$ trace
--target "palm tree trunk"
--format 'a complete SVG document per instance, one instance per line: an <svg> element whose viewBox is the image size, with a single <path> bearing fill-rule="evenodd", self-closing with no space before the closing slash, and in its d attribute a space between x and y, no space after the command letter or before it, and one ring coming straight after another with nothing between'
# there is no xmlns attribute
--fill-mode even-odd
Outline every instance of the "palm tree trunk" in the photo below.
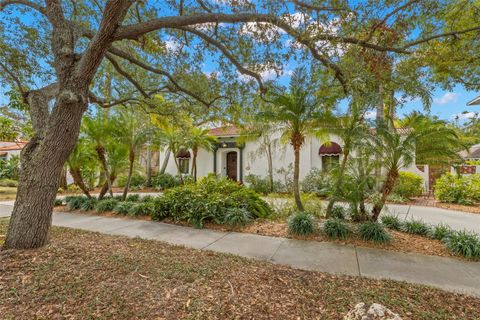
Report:
<svg viewBox="0 0 480 320"><path fill-rule="evenodd" d="M337 179L334 189L334 193L331 197L328 204L326 212L326 216L328 219L331 215L331 212L335 203L336 200L335 195L337 195L340 191L340 189L343 183L344 174L349 154L349 150L345 149L344 154L339 170L339 173Z"/></svg>
<svg viewBox="0 0 480 320"><path fill-rule="evenodd" d="M96 151L104 172L105 174L105 178L108 188L109 193L113 198L112 184L109 178L108 178L110 175L109 171L105 154L105 149L103 146L99 145L97 146L96 147Z"/></svg>
<svg viewBox="0 0 480 320"><path fill-rule="evenodd" d="M82 191L88 198L91 198L91 194L89 192L88 188L85 184L82 177L80 169L75 169L70 167L69 171L72 177L74 182Z"/></svg>
<svg viewBox="0 0 480 320"><path fill-rule="evenodd" d="M110 174L110 178L103 184L102 188L98 197L99 200L102 200L107 192L109 188L109 185L111 185L115 182L116 178L116 175L114 174ZM111 196L113 197L113 193Z"/></svg>
<svg viewBox="0 0 480 320"><path fill-rule="evenodd" d="M146 185L147 187L151 187L152 169L152 153L150 145L150 142L147 146L147 152L146 167L147 165L146 172L147 177L146 181Z"/></svg>
<svg viewBox="0 0 480 320"><path fill-rule="evenodd" d="M65 166L62 169L59 179L59 188L66 190L68 186L67 181L67 170Z"/></svg>
<svg viewBox="0 0 480 320"><path fill-rule="evenodd" d="M161 168L159 174L164 174L167 166L168 164L169 159L171 152L172 151L168 148L167 147L165 154L165 158L164 160Z"/></svg>
<svg viewBox="0 0 480 320"><path fill-rule="evenodd" d="M177 157L175 155L174 160L177 170L177 173L180 179L182 186L184 183L184 182L182 174L180 171L180 169Z"/></svg>
<svg viewBox="0 0 480 320"><path fill-rule="evenodd" d="M132 150L130 150L129 155L129 169L127 181L125 185L122 197L123 201L125 201L127 196L131 181L132 177L134 164L135 156L135 152Z"/></svg>
<svg viewBox="0 0 480 320"><path fill-rule="evenodd" d="M294 151L294 168L293 187L293 191L296 205L299 211L304 211L304 209L300 196L299 182L300 160L300 148L295 146Z"/></svg>
<svg viewBox="0 0 480 320"><path fill-rule="evenodd" d="M387 178L382 187L382 196L380 201L376 204L372 210L372 219L373 221L377 221L385 203L393 188L399 175L398 171L393 169L392 169L387 173Z"/></svg>
<svg viewBox="0 0 480 320"><path fill-rule="evenodd" d="M197 158L198 150L197 148L193 148L192 151L193 155L192 164L192 172L194 179L195 183L197 180Z"/></svg>
<svg viewBox="0 0 480 320"><path fill-rule="evenodd" d="M267 147L267 160L269 180L270 188L270 192L274 192L274 188L273 169L273 164L272 155L271 144L268 144Z"/></svg>

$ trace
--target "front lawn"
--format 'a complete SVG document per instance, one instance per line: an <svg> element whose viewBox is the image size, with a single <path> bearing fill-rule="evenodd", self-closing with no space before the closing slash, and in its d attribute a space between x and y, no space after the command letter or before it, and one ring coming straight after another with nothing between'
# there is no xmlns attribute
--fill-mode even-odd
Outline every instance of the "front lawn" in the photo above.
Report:
<svg viewBox="0 0 480 320"><path fill-rule="evenodd" d="M15 187L6 187L0 186L0 201L13 200L14 200L16 196L17 188Z"/></svg>
<svg viewBox="0 0 480 320"><path fill-rule="evenodd" d="M53 227L51 244L39 250L17 251L0 251L0 313L3 319L64 319L116 318L121 319L224 319L241 318L270 319L339 319L358 302L378 302L401 314L406 319L469 319L480 318L480 299L464 296L422 286L393 281L382 281L295 270L291 268L232 256L168 245L160 242L105 235L71 229ZM5 234L8 219L0 219L0 235Z"/></svg>

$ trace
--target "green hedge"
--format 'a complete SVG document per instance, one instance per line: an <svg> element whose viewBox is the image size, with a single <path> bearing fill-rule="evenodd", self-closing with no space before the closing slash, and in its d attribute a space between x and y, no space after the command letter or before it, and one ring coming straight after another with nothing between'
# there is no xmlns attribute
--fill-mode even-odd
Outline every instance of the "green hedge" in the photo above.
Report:
<svg viewBox="0 0 480 320"><path fill-rule="evenodd" d="M392 191L392 193L399 196L403 198L407 198L408 199L412 197L419 196L424 192L423 184L424 184L423 178L416 174L408 172L400 172L398 178Z"/></svg>
<svg viewBox="0 0 480 320"><path fill-rule="evenodd" d="M220 224L224 223L226 214L232 208L244 208L254 218L264 218L270 215L273 211L270 207L257 193L230 180L224 179L218 179L214 177L207 177L194 184L189 184L172 189L166 190L163 196L159 197L154 200L155 211L153 217L158 220L168 217L189 222L199 228L203 227L204 221L213 221Z"/></svg>
<svg viewBox="0 0 480 320"><path fill-rule="evenodd" d="M464 204L469 205L480 200L480 174L475 174L467 176L459 176L448 173L436 180L435 187L435 198L443 202Z"/></svg>

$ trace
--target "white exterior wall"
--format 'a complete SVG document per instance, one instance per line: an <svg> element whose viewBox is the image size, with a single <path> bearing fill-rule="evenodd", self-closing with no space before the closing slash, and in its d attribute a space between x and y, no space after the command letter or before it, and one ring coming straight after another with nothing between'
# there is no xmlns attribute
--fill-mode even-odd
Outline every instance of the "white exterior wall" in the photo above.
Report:
<svg viewBox="0 0 480 320"><path fill-rule="evenodd" d="M322 144L328 141L334 142L343 147L343 143L339 136L330 135L326 141L321 140L313 137L307 137L300 153L300 178L301 180L314 168L322 169L322 156L319 155L319 150ZM243 173L242 178L250 174L266 177L268 173L268 162L266 154L260 150L260 142L256 141L248 141L245 145L242 151L243 155ZM274 180L282 180L283 176L276 172L282 168L287 169L289 165L293 163L294 156L292 147L288 144L282 144L277 141L276 146L272 151ZM197 156L197 175L199 178L212 173L214 169L213 152L200 149ZM240 148L219 148L216 153L216 174L222 176L226 176L226 154L231 151L237 151L237 177L240 177ZM424 179L426 188L428 191L428 166L426 166L425 172L420 171L414 163L412 165L401 170L414 173L420 176ZM177 170L174 160L174 155L172 152L165 172L176 176ZM219 138L219 142L234 142L236 138ZM160 151L160 166L162 165L165 157L165 151ZM189 165L189 172L191 174L192 156ZM353 152L351 156L356 156ZM340 161L342 160L342 156L340 156Z"/></svg>

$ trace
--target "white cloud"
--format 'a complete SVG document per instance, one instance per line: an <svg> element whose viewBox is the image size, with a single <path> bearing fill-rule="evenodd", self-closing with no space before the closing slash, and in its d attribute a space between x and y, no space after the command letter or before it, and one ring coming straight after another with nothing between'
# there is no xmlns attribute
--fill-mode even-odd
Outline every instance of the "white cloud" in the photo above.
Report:
<svg viewBox="0 0 480 320"><path fill-rule="evenodd" d="M367 111L365 114L365 118L368 119L375 119L376 117L376 113L377 115L376 111Z"/></svg>
<svg viewBox="0 0 480 320"><path fill-rule="evenodd" d="M180 46L180 44L176 41L172 39L170 40L165 41L165 45L168 50L171 51L177 51Z"/></svg>
<svg viewBox="0 0 480 320"><path fill-rule="evenodd" d="M439 105L443 105L447 104L451 102L455 102L458 98L458 93L448 92L446 93L440 97L436 98L433 99L434 103Z"/></svg>
<svg viewBox="0 0 480 320"><path fill-rule="evenodd" d="M450 117L454 120L466 120L474 118L477 114L476 112L466 112L465 110L465 112L454 114Z"/></svg>

